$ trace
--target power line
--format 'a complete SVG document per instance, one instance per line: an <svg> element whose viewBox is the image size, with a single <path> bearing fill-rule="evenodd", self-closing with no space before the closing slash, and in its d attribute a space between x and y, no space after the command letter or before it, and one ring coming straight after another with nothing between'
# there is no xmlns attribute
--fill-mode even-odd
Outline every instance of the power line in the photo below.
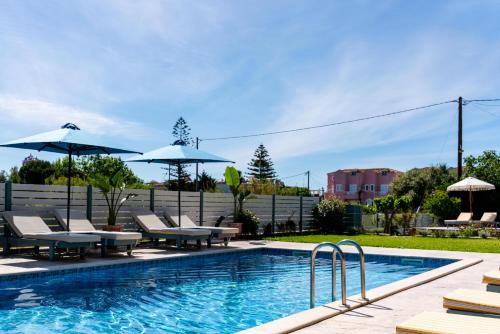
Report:
<svg viewBox="0 0 500 334"><path fill-rule="evenodd" d="M464 99L464 104L466 104L472 102L493 102L500 101L500 98L493 98L489 99L469 99L471 100Z"/></svg>
<svg viewBox="0 0 500 334"><path fill-rule="evenodd" d="M307 174L307 170L306 172L302 172L298 174L288 176L284 177L279 178L281 179L286 179L295 177Z"/></svg>
<svg viewBox="0 0 500 334"><path fill-rule="evenodd" d="M351 123L385 117L401 114L409 112L433 107L441 105L450 103L457 102L457 100L448 100L450 101L445 101L422 106L413 108L405 109L393 112L381 114L348 120L344 121L329 123L318 125L306 127L291 129L275 131L258 133L245 135L233 136L222 137L206 138L199 140L206 141L224 140L245 138L262 136L280 134L301 131L321 128Z"/></svg>

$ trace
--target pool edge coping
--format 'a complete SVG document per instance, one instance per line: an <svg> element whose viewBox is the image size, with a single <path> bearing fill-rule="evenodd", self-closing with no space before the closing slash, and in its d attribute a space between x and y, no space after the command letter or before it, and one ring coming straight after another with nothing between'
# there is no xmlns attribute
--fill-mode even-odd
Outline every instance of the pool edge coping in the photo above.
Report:
<svg viewBox="0 0 500 334"><path fill-rule="evenodd" d="M359 294L347 298L348 306L343 306L340 301L337 301L286 316L261 325L250 328L237 332L239 334L284 334L293 332L313 325L336 316L347 312L370 304L404 291L433 281L483 262L483 259L477 258L470 258L468 259L459 259L455 262L423 273L387 284L381 286L367 291L368 300L363 300Z"/></svg>

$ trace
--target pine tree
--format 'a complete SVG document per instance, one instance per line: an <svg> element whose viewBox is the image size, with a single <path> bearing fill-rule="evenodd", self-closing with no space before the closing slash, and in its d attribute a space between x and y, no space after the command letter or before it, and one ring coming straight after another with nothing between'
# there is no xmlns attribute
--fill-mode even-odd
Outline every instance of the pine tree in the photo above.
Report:
<svg viewBox="0 0 500 334"><path fill-rule="evenodd" d="M176 142L181 141L187 145L193 145L194 141L190 134L191 130L191 129L187 124L183 117L179 117L179 119L178 119L173 127L172 135L175 139L173 144Z"/></svg>
<svg viewBox="0 0 500 334"><path fill-rule="evenodd" d="M190 134L191 128L187 124L183 117L179 117L173 127L172 134L174 138L174 142L171 144L178 144L193 145L194 141ZM192 188L192 182L190 174L186 169L187 165L184 164L180 166L180 176L181 182L180 186L181 190L188 190ZM172 165L170 168L170 181L168 181L168 188L175 191L178 187L178 170L177 166Z"/></svg>
<svg viewBox="0 0 500 334"><path fill-rule="evenodd" d="M260 144L254 153L254 157L248 165L248 170L247 175L255 178L261 181L268 179L275 179L276 175L273 165L273 163L267 150L263 144Z"/></svg>

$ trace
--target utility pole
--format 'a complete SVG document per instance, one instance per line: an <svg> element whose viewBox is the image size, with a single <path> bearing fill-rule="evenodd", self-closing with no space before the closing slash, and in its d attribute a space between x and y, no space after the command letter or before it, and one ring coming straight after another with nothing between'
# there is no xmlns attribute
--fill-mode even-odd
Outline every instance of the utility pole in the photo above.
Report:
<svg viewBox="0 0 500 334"><path fill-rule="evenodd" d="M198 191L198 173L199 175L198 163L196 163L195 180L195 191ZM196 137L196 149L200 148L199 147L199 143L200 141L199 137Z"/></svg>
<svg viewBox="0 0 500 334"><path fill-rule="evenodd" d="M462 144L462 120L463 102L463 98L460 96L458 99L458 137L457 164L457 168L458 179L459 181L462 177L462 155L463 151Z"/></svg>
<svg viewBox="0 0 500 334"><path fill-rule="evenodd" d="M310 189L310 170L309 170L306 172L307 176L307 188L309 192Z"/></svg>

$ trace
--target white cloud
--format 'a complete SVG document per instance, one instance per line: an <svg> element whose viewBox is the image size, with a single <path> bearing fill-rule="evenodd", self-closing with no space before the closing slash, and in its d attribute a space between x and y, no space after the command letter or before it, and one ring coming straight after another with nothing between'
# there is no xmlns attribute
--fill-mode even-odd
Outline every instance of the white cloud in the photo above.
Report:
<svg viewBox="0 0 500 334"><path fill-rule="evenodd" d="M500 54L500 47L488 44L480 40L460 39L435 33L431 34L424 33L413 39L412 45L394 50L386 50L369 43L350 41L348 51L340 51L341 56L324 65L319 75L324 84L318 87L317 80L299 86L286 102L275 109L276 120L268 126L269 131L297 128L351 119L394 111L457 98L461 94L470 98L494 92L496 80L491 80L492 73L498 73L500 66L494 58ZM263 138L275 158L279 160L320 152L332 153L403 141L409 139L437 136L456 126L453 119L457 104L448 104L440 107L357 123ZM478 67L466 66L472 62L479 63ZM481 119L476 119L472 122L488 123ZM457 48L463 51L456 55Z"/></svg>
<svg viewBox="0 0 500 334"><path fill-rule="evenodd" d="M145 128L140 124L112 117L96 112L88 111L73 107L44 101L23 99L0 96L0 120L8 132L23 127L30 129L30 134L34 134L36 129L53 129L69 122L77 124L79 127L97 135L123 135L136 138L144 136L147 132Z"/></svg>

